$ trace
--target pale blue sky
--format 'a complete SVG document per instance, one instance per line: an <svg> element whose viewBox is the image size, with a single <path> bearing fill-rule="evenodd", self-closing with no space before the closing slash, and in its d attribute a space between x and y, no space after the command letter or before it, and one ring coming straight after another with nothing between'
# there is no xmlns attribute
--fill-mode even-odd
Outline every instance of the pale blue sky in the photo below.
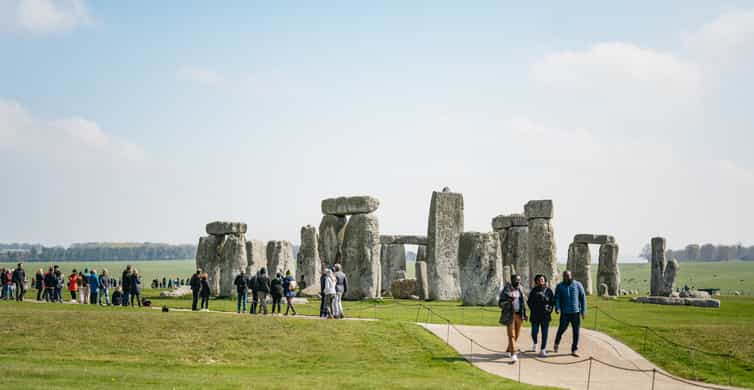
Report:
<svg viewBox="0 0 754 390"><path fill-rule="evenodd" d="M666 235L672 248L695 242L754 244L754 174L752 92L754 88L754 1L717 3L709 1L553 2L533 6L509 2L273 2L197 2L0 0L0 211L0 240L67 244L74 241L140 241L195 242L208 220L227 219L248 221L252 238L297 240L300 225L320 223L319 199L335 195L372 194L381 199L380 220L383 233L425 234L430 192L448 186L465 194L467 230L487 231L494 215L519 211L528 199L553 198L556 203L555 227L561 257L574 233L613 233L622 245L622 255L633 256L652 235Z"/></svg>

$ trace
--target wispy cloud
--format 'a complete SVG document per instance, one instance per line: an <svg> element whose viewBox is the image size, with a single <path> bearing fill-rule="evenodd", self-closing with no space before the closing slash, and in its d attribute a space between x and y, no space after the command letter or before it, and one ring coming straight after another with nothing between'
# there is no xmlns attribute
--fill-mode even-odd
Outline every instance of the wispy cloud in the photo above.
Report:
<svg viewBox="0 0 754 390"><path fill-rule="evenodd" d="M84 0L5 0L0 3L0 28L5 30L25 32L40 34L70 31L80 26L92 24L94 20Z"/></svg>
<svg viewBox="0 0 754 390"><path fill-rule="evenodd" d="M738 51L747 49L751 49L754 45L754 8L750 9L743 9L729 10L721 13L718 17L703 25L695 31L683 34L683 40L686 46L690 48L700 50L711 55L734 55Z"/></svg>
<svg viewBox="0 0 754 390"><path fill-rule="evenodd" d="M218 72L208 68L193 66L182 66L177 71L176 75L179 80L192 82L211 87L217 87L223 85L226 81L225 76Z"/></svg>

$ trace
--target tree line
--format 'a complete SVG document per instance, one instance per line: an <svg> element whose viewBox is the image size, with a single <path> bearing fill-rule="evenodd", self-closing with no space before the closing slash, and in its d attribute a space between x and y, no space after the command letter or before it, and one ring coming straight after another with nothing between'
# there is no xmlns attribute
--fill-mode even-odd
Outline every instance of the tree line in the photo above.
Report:
<svg viewBox="0 0 754 390"><path fill-rule="evenodd" d="M107 261L130 260L169 260L194 259L197 246L189 244L175 245L160 243L146 243L75 243L68 247L58 246L47 247L40 244L13 243L9 244L0 244L0 262L41 261Z"/></svg>
<svg viewBox="0 0 754 390"><path fill-rule="evenodd" d="M667 250L666 254L666 258L674 258L680 261L690 261L711 262L720 261L739 260L754 261L754 246L746 247L739 243L734 245L717 245L709 243L703 245L697 244L690 244L682 249L674 250ZM651 261L651 248L648 243L642 250L641 257Z"/></svg>

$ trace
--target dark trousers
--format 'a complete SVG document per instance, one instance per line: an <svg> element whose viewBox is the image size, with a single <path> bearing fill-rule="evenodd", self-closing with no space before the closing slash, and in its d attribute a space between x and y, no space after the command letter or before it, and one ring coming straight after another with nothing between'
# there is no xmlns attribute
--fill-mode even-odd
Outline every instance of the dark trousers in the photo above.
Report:
<svg viewBox="0 0 754 390"><path fill-rule="evenodd" d="M50 287L46 287L44 293L44 300L48 302L54 301L54 294L55 296L54 288Z"/></svg>
<svg viewBox="0 0 754 390"><path fill-rule="evenodd" d="M57 287L59 288L55 288L55 293L54 291L55 297L55 301L61 303L63 302L62 291L62 287Z"/></svg>
<svg viewBox="0 0 754 390"><path fill-rule="evenodd" d="M575 353L578 349L579 334L580 326L580 313L561 313L560 318L559 326L557 332L555 341L555 345L559 345L563 334L566 330L569 324L571 325L572 329L572 342L571 351Z"/></svg>
<svg viewBox="0 0 754 390"><path fill-rule="evenodd" d="M538 322L531 322L531 333L532 339L534 344L538 344L538 334L541 329L542 338L540 346L542 350L546 349L549 327L549 321L542 321Z"/></svg>
<svg viewBox="0 0 754 390"><path fill-rule="evenodd" d="M76 291L70 291L71 298L74 302L76 299Z"/></svg>
<svg viewBox="0 0 754 390"><path fill-rule="evenodd" d="M281 304L282 296L278 295L272 295L272 313L274 314L276 311L276 306L277 308L277 313L280 314L281 312Z"/></svg>
<svg viewBox="0 0 754 390"><path fill-rule="evenodd" d="M199 290L192 290L192 310L195 311L197 310L197 306L199 297Z"/></svg>
<svg viewBox="0 0 754 390"><path fill-rule="evenodd" d="M131 302L131 306L136 306L141 307L141 303L140 294L139 292L132 292L130 296ZM137 302L135 303L134 304L134 299Z"/></svg>
<svg viewBox="0 0 754 390"><path fill-rule="evenodd" d="M122 306L127 307L125 306L129 306L129 301L130 293L126 291L123 292L123 297Z"/></svg>
<svg viewBox="0 0 754 390"><path fill-rule="evenodd" d="M251 305L250 314L255 314L257 313L258 297L257 292L252 291L252 301Z"/></svg>
<svg viewBox="0 0 754 390"><path fill-rule="evenodd" d="M201 299L201 308L204 309L208 309L209 296L202 296Z"/></svg>
<svg viewBox="0 0 754 390"><path fill-rule="evenodd" d="M15 283L16 287L16 300L19 301L23 301L23 300L25 293L25 284L22 282L17 282Z"/></svg>
<svg viewBox="0 0 754 390"><path fill-rule="evenodd" d="M287 296L286 297L287 304L286 311L286 316L288 313L290 309L295 316L296 313L295 307L294 305L292 299L293 301L293 297Z"/></svg>
<svg viewBox="0 0 754 390"><path fill-rule="evenodd" d="M322 291L321 293L320 313L320 317L322 317L326 316L325 309L325 295Z"/></svg>
<svg viewBox="0 0 754 390"><path fill-rule="evenodd" d="M90 293L90 299L89 303L93 305L97 305L98 303L98 291L96 290L92 290Z"/></svg>
<svg viewBox="0 0 754 390"><path fill-rule="evenodd" d="M39 288L38 290L37 288L37 301L41 301L42 295L44 290L43 288Z"/></svg>

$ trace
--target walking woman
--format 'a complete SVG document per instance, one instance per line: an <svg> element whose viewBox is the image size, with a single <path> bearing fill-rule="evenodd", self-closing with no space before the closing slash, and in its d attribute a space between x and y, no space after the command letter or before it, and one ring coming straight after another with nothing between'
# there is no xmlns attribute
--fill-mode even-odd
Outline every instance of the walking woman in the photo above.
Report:
<svg viewBox="0 0 754 390"><path fill-rule="evenodd" d="M508 341L507 351L511 360L511 364L517 361L517 354L518 350L516 345L522 324L526 319L525 294L521 285L521 279L519 275L513 275L511 278L512 282L506 284L499 296L499 304L501 311L500 323L506 326Z"/></svg>
<svg viewBox="0 0 754 390"><path fill-rule="evenodd" d="M547 356L546 348L549 326L551 319L551 313L554 307L554 293L547 285L547 280L544 275L539 274L534 277L535 287L530 291L527 302L530 312L531 332L533 343L533 353L538 353L538 334L540 330L542 335L539 354L543 357Z"/></svg>
<svg viewBox="0 0 754 390"><path fill-rule="evenodd" d="M208 282L208 275L206 272L201 275L201 293L200 291L201 299L201 311L208 311L208 305L210 294L210 286Z"/></svg>
<svg viewBox="0 0 754 390"><path fill-rule="evenodd" d="M71 296L71 303L76 303L78 289L79 287L79 276L76 270L74 268L72 272L69 276L68 281L68 289Z"/></svg>
<svg viewBox="0 0 754 390"><path fill-rule="evenodd" d="M290 309L295 317L296 313L297 314L293 303L293 299L296 294L296 289L297 285L295 280L291 274L290 270L286 271L286 276L283 280L284 293L287 303L285 315L288 315Z"/></svg>
<svg viewBox="0 0 754 390"><path fill-rule="evenodd" d="M37 290L37 301L41 301L42 295L44 290L43 269L40 268L36 273L34 279L34 285Z"/></svg>
<svg viewBox="0 0 754 390"><path fill-rule="evenodd" d="M133 269L133 271L130 280L131 289L130 293L130 297L131 301L130 303L133 308L134 304L134 299L136 300L136 304L141 307L140 291L141 287L140 288L141 282L141 278L137 269Z"/></svg>
<svg viewBox="0 0 754 390"><path fill-rule="evenodd" d="M276 307L278 315L282 314L281 313L281 305L282 297L284 294L284 290L283 286L282 275L278 272L275 277L275 278L271 280L270 285L272 300L272 314L274 315L276 312Z"/></svg>

